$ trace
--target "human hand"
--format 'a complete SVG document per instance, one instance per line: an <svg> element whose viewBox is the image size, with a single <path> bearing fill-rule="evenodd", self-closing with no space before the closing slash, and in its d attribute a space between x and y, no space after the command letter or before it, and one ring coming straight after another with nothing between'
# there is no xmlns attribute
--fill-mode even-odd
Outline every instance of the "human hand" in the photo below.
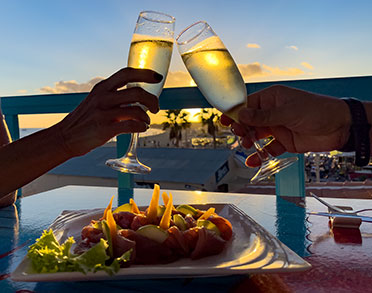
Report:
<svg viewBox="0 0 372 293"><path fill-rule="evenodd" d="M274 139L264 148L273 156L277 156L287 151L294 153L304 153L310 151L316 152L323 151L329 151L342 148L348 140L351 122L351 118L348 107L341 99L316 94L280 85L276 85L252 94L247 97L247 108L243 108L239 113L239 123L235 122L224 114L221 118L221 123L226 126L230 125L235 134L242 137L242 145L246 148L252 147L252 141L248 134L247 128L253 128L256 133L256 139L266 138L273 135ZM256 153L247 158L246 164L251 167L259 166L261 163Z"/></svg>
<svg viewBox="0 0 372 293"><path fill-rule="evenodd" d="M163 77L159 74L151 70L145 69L124 68L114 74L110 77L96 84L89 94L74 111L68 115L57 125L63 138L67 152L72 156L77 156L82 155L97 147L102 145L113 137L119 134L126 133L141 132L146 131L150 122L150 118L141 107L133 104L138 102L146 107L150 112L155 113L159 112L158 98L139 87L134 87L126 89L119 89L131 82L138 82L157 83L161 81Z"/></svg>

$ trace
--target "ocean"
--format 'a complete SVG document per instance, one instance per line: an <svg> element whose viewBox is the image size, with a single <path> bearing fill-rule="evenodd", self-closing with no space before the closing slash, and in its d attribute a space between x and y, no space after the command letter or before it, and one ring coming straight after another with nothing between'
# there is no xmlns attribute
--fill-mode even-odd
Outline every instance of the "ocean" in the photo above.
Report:
<svg viewBox="0 0 372 293"><path fill-rule="evenodd" d="M165 132L164 130L154 128L150 128L145 132L140 134L140 137L146 137L153 136L161 134ZM20 128L20 138L24 137L41 130L45 128ZM114 138L109 141L116 141L116 140L115 136Z"/></svg>

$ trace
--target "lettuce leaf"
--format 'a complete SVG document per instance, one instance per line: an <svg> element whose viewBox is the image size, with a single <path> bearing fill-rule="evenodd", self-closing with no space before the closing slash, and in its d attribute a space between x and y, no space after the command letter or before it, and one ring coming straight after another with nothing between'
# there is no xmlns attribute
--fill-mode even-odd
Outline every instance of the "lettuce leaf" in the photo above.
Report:
<svg viewBox="0 0 372 293"><path fill-rule="evenodd" d="M37 239L35 243L29 247L27 256L31 261L32 267L35 272L41 273L73 272L78 271L83 273L92 272L103 270L111 275L115 273L120 269L120 265L124 262L128 262L131 256L132 250L129 250L120 257L115 259L110 262L110 258L107 253L108 244L106 240L101 238L99 243L98 243L91 248L80 255L75 255L71 253L71 247L75 242L72 237L68 238L63 244L59 244L52 230L44 231L41 237Z"/></svg>

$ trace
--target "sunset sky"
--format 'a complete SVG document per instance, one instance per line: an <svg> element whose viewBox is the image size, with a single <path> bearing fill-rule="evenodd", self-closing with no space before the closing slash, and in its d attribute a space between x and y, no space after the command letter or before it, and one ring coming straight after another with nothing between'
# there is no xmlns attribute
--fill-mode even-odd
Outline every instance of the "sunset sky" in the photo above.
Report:
<svg viewBox="0 0 372 293"><path fill-rule="evenodd" d="M176 34L190 24L199 20L206 20L221 38L233 56L247 82L253 81L372 75L372 1L363 0L347 1L316 0L308 1L266 1L202 0L194 1L106 0L24 1L1 0L0 19L0 96L30 95L44 93L56 93L82 91L89 91L96 82L125 66L131 37L139 11L145 10L161 11L173 15L176 19ZM192 82L182 62L177 50L174 51L166 86L188 86ZM25 124L29 127L36 127L43 120L32 118Z"/></svg>

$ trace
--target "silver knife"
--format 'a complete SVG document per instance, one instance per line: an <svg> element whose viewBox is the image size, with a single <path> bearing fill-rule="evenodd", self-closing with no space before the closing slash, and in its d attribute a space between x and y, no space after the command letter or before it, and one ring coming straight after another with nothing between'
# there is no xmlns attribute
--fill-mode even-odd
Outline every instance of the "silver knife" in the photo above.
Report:
<svg viewBox="0 0 372 293"><path fill-rule="evenodd" d="M347 218L351 218L360 219L365 222L369 222L372 223L372 217L366 216L362 216L355 214L356 215L348 214L333 213L321 212L306 212L307 214L312 215L330 217L336 217Z"/></svg>

